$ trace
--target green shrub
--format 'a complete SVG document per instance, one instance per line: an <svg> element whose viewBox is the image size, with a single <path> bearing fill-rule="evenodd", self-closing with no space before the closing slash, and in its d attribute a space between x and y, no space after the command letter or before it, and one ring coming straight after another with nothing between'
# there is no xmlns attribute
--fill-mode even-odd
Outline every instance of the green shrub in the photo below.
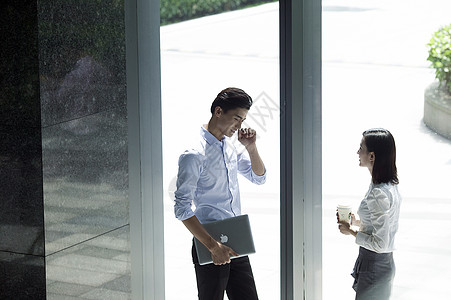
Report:
<svg viewBox="0 0 451 300"><path fill-rule="evenodd" d="M274 0L161 0L160 5L160 15L161 25L164 25L192 19L208 15L218 14L219 13L244 8L246 7L276 1Z"/></svg>
<svg viewBox="0 0 451 300"><path fill-rule="evenodd" d="M434 34L427 46L428 46L429 55L428 60L432 63L431 65L436 71L436 78L440 81L440 86L445 85L449 93L451 93L451 24L441 28L436 32Z"/></svg>

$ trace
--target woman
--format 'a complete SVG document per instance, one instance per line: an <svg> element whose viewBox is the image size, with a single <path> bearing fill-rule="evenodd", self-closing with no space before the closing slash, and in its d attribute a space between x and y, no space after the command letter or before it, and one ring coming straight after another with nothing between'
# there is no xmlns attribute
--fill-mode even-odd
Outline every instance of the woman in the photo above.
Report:
<svg viewBox="0 0 451 300"><path fill-rule="evenodd" d="M358 231L353 230L349 223L339 221L339 229L342 234L354 236L356 243L360 246L359 253L352 275L355 279L353 288L356 292L356 300L382 300L389 299L395 272L395 267L392 252L394 248L394 236L397 231L401 199L397 187L398 182L396 163L396 150L394 138L388 130L382 129L371 129L364 132L358 152L361 167L367 167L372 177L372 181L368 191L361 203L357 212L361 219L357 221L353 213L351 217L351 225L359 227Z"/></svg>

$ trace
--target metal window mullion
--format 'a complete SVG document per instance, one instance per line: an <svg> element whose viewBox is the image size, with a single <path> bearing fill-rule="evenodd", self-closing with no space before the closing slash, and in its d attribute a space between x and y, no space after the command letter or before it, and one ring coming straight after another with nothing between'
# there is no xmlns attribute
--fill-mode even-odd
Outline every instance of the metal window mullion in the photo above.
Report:
<svg viewBox="0 0 451 300"><path fill-rule="evenodd" d="M302 299L318 300L322 298L321 275L321 129L321 2L314 0L281 0L280 5L280 51L281 105L282 109L281 120L281 300Z"/></svg>
<svg viewBox="0 0 451 300"><path fill-rule="evenodd" d="M127 87L129 174L130 228L131 260L131 282L133 299L142 299L161 300L165 298L164 265L164 240L162 168L161 95L160 49L159 40L160 18L159 1L153 0L126 0L125 4L126 26L126 53Z"/></svg>

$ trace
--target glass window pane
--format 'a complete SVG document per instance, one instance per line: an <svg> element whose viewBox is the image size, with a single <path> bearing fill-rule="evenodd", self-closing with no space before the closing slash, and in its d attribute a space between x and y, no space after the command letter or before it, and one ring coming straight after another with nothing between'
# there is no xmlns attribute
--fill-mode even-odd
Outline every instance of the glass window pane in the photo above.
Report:
<svg viewBox="0 0 451 300"><path fill-rule="evenodd" d="M252 97L254 102L242 126L254 128L257 132L257 145L267 170L267 179L264 185L258 186L249 182L243 177L239 175L242 208L242 212L249 215L257 253L250 256L258 293L261 299L278 299L280 294L279 271L279 133L279 82L278 3L276 2L162 26L161 32L163 138L165 205L165 232L166 300L178 300L182 294L184 299L197 299L197 291L195 275L191 257L192 236L181 222L174 218L173 203L179 156L197 142L201 125L206 124L211 117L210 106L217 94L226 87L240 87ZM231 140L240 151L239 143L234 135Z"/></svg>
<svg viewBox="0 0 451 300"><path fill-rule="evenodd" d="M394 255L396 270L392 299L400 300L429 299L448 299L451 288L445 280L450 279L451 253L450 231L451 225L451 199L447 190L451 177L451 141L425 126L423 121L424 107L424 91L434 80L434 70L429 68L427 44L435 31L444 25L450 24L449 14L451 3L446 0L438 0L430 2L412 1L355 1L323 0L323 215L324 300L339 299L353 299L354 295L352 288L353 279L350 275L359 250L351 236L341 235L337 228L335 212L338 203L350 203L356 211L368 188L371 178L367 168L360 168L357 153L363 130L375 127L383 127L391 131L396 141L398 171L400 182L399 186L403 199Z"/></svg>

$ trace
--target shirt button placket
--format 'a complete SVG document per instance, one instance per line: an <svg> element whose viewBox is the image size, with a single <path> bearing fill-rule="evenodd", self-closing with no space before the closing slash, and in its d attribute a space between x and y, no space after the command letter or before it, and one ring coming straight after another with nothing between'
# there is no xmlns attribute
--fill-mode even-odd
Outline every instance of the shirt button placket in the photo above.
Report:
<svg viewBox="0 0 451 300"><path fill-rule="evenodd" d="M234 194L232 189L230 172L228 171L233 167L230 165L230 161L229 158L227 154L226 148L227 148L223 140L223 146L222 148L224 160L226 168L228 183L228 189L230 193L231 197L230 206L231 211L236 217L236 214L233 209Z"/></svg>

